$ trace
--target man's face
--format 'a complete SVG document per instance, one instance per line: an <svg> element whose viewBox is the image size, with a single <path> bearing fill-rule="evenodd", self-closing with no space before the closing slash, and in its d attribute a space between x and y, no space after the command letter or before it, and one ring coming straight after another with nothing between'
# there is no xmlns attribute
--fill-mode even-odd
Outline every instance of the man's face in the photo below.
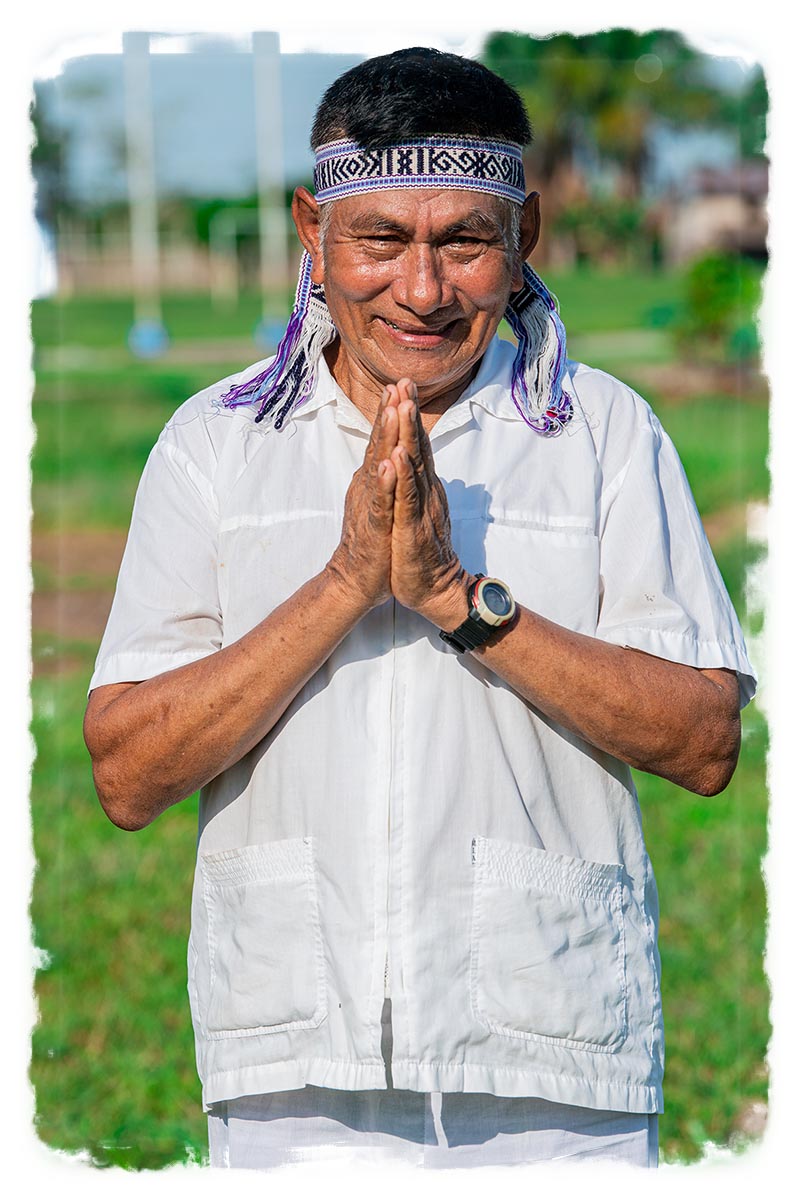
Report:
<svg viewBox="0 0 800 1200"><path fill-rule="evenodd" d="M328 306L340 337L337 378L379 392L385 384L408 376L417 384L421 404L466 386L500 322L512 288L521 286L518 257L513 253L508 208L492 196L474 191L396 189L343 199L333 204L324 238L321 272Z"/></svg>

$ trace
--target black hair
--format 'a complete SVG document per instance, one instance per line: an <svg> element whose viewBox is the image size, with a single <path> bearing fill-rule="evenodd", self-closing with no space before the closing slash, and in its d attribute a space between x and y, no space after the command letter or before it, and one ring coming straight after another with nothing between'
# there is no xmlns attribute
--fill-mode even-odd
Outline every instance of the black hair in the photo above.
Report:
<svg viewBox="0 0 800 1200"><path fill-rule="evenodd" d="M371 58L344 73L327 89L319 105L311 132L311 149L345 137L368 149L378 149L411 138L439 133L502 139L527 146L533 136L523 102L514 88L477 61L431 48L414 47Z"/></svg>

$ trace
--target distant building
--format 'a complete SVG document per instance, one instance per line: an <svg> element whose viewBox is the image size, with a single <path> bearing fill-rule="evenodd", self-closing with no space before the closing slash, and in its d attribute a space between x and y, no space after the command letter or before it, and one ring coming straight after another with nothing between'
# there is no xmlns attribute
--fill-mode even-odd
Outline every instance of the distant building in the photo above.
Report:
<svg viewBox="0 0 800 1200"><path fill-rule="evenodd" d="M767 259L767 224L766 203L768 191L768 167L764 160L738 163L728 168L699 168L694 172L684 195L660 206L662 236L665 261L671 265L680 264L708 251L731 251L762 261Z"/></svg>

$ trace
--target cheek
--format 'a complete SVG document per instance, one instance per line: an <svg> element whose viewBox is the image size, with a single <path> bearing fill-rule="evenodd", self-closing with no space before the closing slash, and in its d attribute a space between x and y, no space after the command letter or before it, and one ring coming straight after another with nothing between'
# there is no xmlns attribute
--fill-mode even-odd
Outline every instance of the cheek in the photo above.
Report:
<svg viewBox="0 0 800 1200"><path fill-rule="evenodd" d="M393 278L393 264L370 262L358 263L350 262L344 267L332 259L326 266L325 274L329 292L335 298L333 304L328 301L332 310L335 304L348 305L362 303L373 299L390 286Z"/></svg>
<svg viewBox="0 0 800 1200"><path fill-rule="evenodd" d="M477 311L488 316L502 316L511 292L512 275L510 269L492 264L476 263L473 269L466 269L456 285L463 295L468 296L471 303Z"/></svg>

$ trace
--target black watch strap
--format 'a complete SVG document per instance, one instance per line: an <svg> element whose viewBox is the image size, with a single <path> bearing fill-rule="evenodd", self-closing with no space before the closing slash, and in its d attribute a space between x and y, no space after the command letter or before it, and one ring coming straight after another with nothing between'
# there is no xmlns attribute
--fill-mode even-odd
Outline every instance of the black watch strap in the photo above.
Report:
<svg viewBox="0 0 800 1200"><path fill-rule="evenodd" d="M467 650L473 650L484 643L497 629L486 625L484 622L468 617L458 628L450 633L440 630L440 637L459 652L463 653Z"/></svg>
<svg viewBox="0 0 800 1200"><path fill-rule="evenodd" d="M480 572L468 589L469 615L463 623L450 633L440 630L440 638L459 652L463 654L466 650L473 650L482 645L503 628L506 623L498 624L491 624L481 618L475 605L474 596L478 583L487 577Z"/></svg>

